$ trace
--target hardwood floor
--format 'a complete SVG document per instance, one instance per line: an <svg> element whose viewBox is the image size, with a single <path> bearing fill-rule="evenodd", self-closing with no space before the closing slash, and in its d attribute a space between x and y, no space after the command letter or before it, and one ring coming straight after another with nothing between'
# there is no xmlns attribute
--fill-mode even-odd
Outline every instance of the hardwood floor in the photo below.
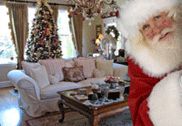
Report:
<svg viewBox="0 0 182 126"><path fill-rule="evenodd" d="M15 93L13 93L13 87L9 87L11 88L4 88L0 89L0 126L27 126L25 122L25 120L32 118L30 117L29 116L25 114L23 110L19 108L18 103L18 95Z"/></svg>

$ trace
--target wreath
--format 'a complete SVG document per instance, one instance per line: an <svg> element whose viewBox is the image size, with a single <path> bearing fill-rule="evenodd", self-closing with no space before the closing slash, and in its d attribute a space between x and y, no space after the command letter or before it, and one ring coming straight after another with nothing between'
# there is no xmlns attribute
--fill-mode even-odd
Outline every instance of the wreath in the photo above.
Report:
<svg viewBox="0 0 182 126"><path fill-rule="evenodd" d="M115 26L113 25L114 26L109 26L105 32L109 35L111 33L115 34L114 35L114 37L117 41L120 34L119 33L119 32Z"/></svg>

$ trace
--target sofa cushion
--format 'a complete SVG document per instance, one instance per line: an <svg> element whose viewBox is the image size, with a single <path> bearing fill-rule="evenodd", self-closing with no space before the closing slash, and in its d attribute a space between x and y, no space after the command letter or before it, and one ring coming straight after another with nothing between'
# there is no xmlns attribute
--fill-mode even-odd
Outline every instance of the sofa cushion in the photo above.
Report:
<svg viewBox="0 0 182 126"><path fill-rule="evenodd" d="M65 67L63 68L64 78L65 81L77 82L85 79L83 72L83 66L76 66L74 67Z"/></svg>
<svg viewBox="0 0 182 126"><path fill-rule="evenodd" d="M112 66L113 62L112 60L105 60L97 59L96 62L96 67L99 71L103 71L105 76L113 75L113 70Z"/></svg>
<svg viewBox="0 0 182 126"><path fill-rule="evenodd" d="M96 67L95 66L95 59L91 58L78 58L76 59L75 60L75 64L78 66L83 66L83 72L85 77L88 78L89 78L93 77L93 72Z"/></svg>
<svg viewBox="0 0 182 126"><path fill-rule="evenodd" d="M114 63L113 64L113 76L118 77L119 77L124 80L128 80L129 81L130 80L128 76L128 66L120 64Z"/></svg>
<svg viewBox="0 0 182 126"><path fill-rule="evenodd" d="M103 70L95 69L94 68L93 77L98 78L104 77L105 76L105 72Z"/></svg>
<svg viewBox="0 0 182 126"><path fill-rule="evenodd" d="M51 84L55 84L59 82L60 81L59 77L61 77L57 74L53 75L49 74L49 76L48 74L49 80Z"/></svg>
<svg viewBox="0 0 182 126"><path fill-rule="evenodd" d="M63 72L62 69L65 65L65 63L63 59L47 59L45 60L39 60L40 64L44 65L45 66L49 76L49 80L51 84L54 84L58 82L63 80L64 78Z"/></svg>
<svg viewBox="0 0 182 126"><path fill-rule="evenodd" d="M62 81L63 82L59 82L56 84L47 86L47 87L41 90L41 94L40 95L41 99L47 99L52 98L59 97L58 93L56 92L61 91L72 89L79 88L80 86L76 83L72 82L68 82Z"/></svg>
<svg viewBox="0 0 182 126"><path fill-rule="evenodd" d="M35 63L23 61L21 63L24 71L25 71L26 74L30 76L31 74L31 69L40 67L41 65L39 63Z"/></svg>
<svg viewBox="0 0 182 126"><path fill-rule="evenodd" d="M41 89L46 87L49 86L48 74L47 73L45 66L41 66L36 68L31 69L31 76L37 83Z"/></svg>

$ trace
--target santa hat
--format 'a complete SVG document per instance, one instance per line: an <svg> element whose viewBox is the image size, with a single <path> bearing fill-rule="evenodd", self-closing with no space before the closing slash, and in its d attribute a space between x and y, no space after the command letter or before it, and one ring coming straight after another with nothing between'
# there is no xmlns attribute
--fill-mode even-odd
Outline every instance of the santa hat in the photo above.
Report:
<svg viewBox="0 0 182 126"><path fill-rule="evenodd" d="M171 9L175 6L177 5L180 0L128 0L121 9L121 13L120 11L121 16L120 21L121 25L123 28L121 29L125 35L125 37L134 37L139 30L139 26L151 17L156 15L158 11L159 12L166 11ZM122 30L124 29L125 31Z"/></svg>

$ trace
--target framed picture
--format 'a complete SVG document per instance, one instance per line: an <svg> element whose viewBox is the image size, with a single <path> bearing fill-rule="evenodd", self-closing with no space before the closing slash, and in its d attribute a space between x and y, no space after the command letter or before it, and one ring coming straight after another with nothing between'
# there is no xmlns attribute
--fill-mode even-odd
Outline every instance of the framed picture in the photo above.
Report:
<svg viewBox="0 0 182 126"><path fill-rule="evenodd" d="M100 35L98 34L102 34L102 25L96 25L96 38Z"/></svg>

